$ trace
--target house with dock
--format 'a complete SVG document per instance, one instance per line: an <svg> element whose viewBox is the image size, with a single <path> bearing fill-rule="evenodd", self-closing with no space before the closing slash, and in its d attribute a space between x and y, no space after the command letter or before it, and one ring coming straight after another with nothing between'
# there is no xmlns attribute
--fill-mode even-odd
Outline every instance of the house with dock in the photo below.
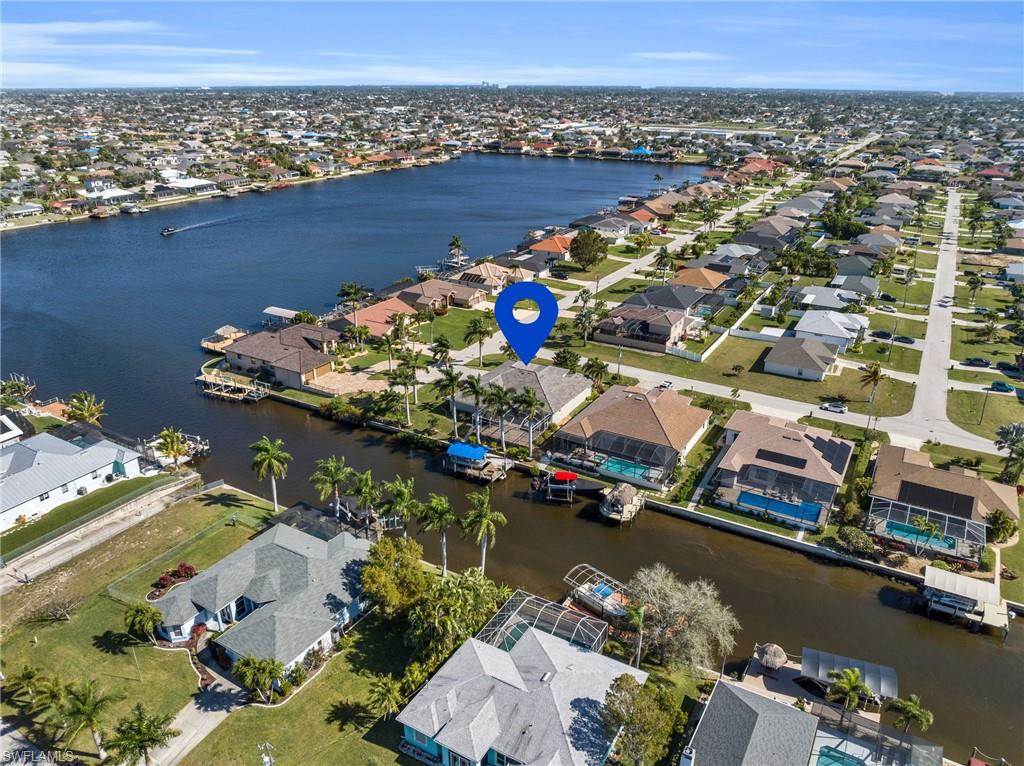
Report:
<svg viewBox="0 0 1024 766"><path fill-rule="evenodd" d="M661 489L670 482L673 470L700 439L709 425L712 412L693 405L690 398L666 389L646 389L616 385L611 387L558 431L553 437L552 450L554 460L611 478L654 489Z"/></svg>
<svg viewBox="0 0 1024 766"><path fill-rule="evenodd" d="M879 449L875 464L872 487L869 493L871 502L866 521L867 533L897 546L908 547L914 553L926 550L930 555L978 562L985 547L989 515L999 509L1017 521L1020 517L1016 488L981 478L975 471L957 466L941 469L932 465L929 455L912 449L883 445Z"/></svg>
<svg viewBox="0 0 1024 766"><path fill-rule="evenodd" d="M335 329L300 323L288 325L272 326L239 339L224 347L225 358L229 367L254 375L265 374L285 386L296 389L302 389L324 375L333 371L334 353L341 336Z"/></svg>
<svg viewBox="0 0 1024 766"><path fill-rule="evenodd" d="M718 458L712 479L716 502L748 513L763 514L798 528L816 529L824 525L843 480L854 449L852 442L834 437L830 431L775 417L737 410L725 425L722 455Z"/></svg>
<svg viewBox="0 0 1024 766"><path fill-rule="evenodd" d="M382 301L360 308L356 311L347 313L331 325L343 331L355 326L366 326L369 330L371 338L379 339L391 331L393 324L394 317L398 315L415 316L418 311L408 303L397 297L391 297Z"/></svg>
<svg viewBox="0 0 1024 766"><path fill-rule="evenodd" d="M311 649L329 649L341 634L362 612L360 573L366 563L371 542L343 532L327 541L284 524L277 524L191 579L174 587L166 594L152 603L164 617L158 635L173 643L188 641L196 625L202 624L210 632L221 632L213 642L213 654L226 664L248 655L276 659L289 668L301 661Z"/></svg>

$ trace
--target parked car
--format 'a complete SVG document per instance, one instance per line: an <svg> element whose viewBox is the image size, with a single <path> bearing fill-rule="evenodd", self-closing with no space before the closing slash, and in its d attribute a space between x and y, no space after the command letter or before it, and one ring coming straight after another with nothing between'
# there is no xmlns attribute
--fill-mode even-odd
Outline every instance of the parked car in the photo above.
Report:
<svg viewBox="0 0 1024 766"><path fill-rule="evenodd" d="M673 388L673 381L666 380L661 382L658 386L659 389L666 390Z"/></svg>
<svg viewBox="0 0 1024 766"><path fill-rule="evenodd" d="M994 392L1011 393L1015 392L1015 387L1010 384L1003 381L993 381L990 388Z"/></svg>
<svg viewBox="0 0 1024 766"><path fill-rule="evenodd" d="M846 414L848 411L848 406L844 403L836 401L821 404L820 409L831 412L842 414Z"/></svg>
<svg viewBox="0 0 1024 766"><path fill-rule="evenodd" d="M912 345L914 343L914 339L908 336L902 335L898 335L893 337L893 341L897 343Z"/></svg>
<svg viewBox="0 0 1024 766"><path fill-rule="evenodd" d="M986 307L977 306L979 307L975 307L974 312L975 314L986 315L989 313L989 309Z"/></svg>
<svg viewBox="0 0 1024 766"><path fill-rule="evenodd" d="M936 241L928 240L921 243L925 246L932 247L936 245Z"/></svg>
<svg viewBox="0 0 1024 766"><path fill-rule="evenodd" d="M977 272L973 270L965 270L961 273L966 276L971 276L976 275Z"/></svg>
<svg viewBox="0 0 1024 766"><path fill-rule="evenodd" d="M870 333L871 337L873 337L882 340L887 340L892 339L893 335L891 332L883 330L875 330Z"/></svg>
<svg viewBox="0 0 1024 766"><path fill-rule="evenodd" d="M965 366L988 368L992 365L991 361L987 359L979 357L972 357L962 361Z"/></svg>
<svg viewBox="0 0 1024 766"><path fill-rule="evenodd" d="M550 273L551 278L556 279L563 280L568 278L569 276L568 272L561 270L552 270Z"/></svg>
<svg viewBox="0 0 1024 766"><path fill-rule="evenodd" d="M894 302L897 300L896 297L888 293L882 293L878 296L880 300L890 302Z"/></svg>
<svg viewBox="0 0 1024 766"><path fill-rule="evenodd" d="M1005 372L1009 372L1016 373L1020 371L1018 365L1011 362L1003 361L998 361L995 366L999 370Z"/></svg>
<svg viewBox="0 0 1024 766"><path fill-rule="evenodd" d="M895 307L887 305L879 306L878 310L882 312L887 313L893 314L897 313L897 309Z"/></svg>

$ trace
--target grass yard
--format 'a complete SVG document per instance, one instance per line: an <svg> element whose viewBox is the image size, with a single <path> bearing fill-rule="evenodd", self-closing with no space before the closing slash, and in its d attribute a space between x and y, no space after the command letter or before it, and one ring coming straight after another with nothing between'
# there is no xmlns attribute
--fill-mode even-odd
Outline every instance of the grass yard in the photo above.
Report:
<svg viewBox="0 0 1024 766"><path fill-rule="evenodd" d="M830 431L834 436L860 443L866 441L866 429L862 427L812 416L804 416L799 419L800 423ZM886 432L875 431L873 438L877 442L889 444L889 436Z"/></svg>
<svg viewBox="0 0 1024 766"><path fill-rule="evenodd" d="M948 375L951 380L973 383L977 383L989 386L996 380L1009 383L1016 386L1021 385L1021 381L1011 378L994 368L987 368L985 369L973 369L969 370L957 369L953 369L949 370Z"/></svg>
<svg viewBox="0 0 1024 766"><path fill-rule="evenodd" d="M558 267L568 272L568 276L574 279L586 281L593 281L599 278L603 278L614 272L619 270L628 265L628 261L613 257L607 257L589 270L583 270L578 265L571 261L561 262Z"/></svg>
<svg viewBox="0 0 1024 766"><path fill-rule="evenodd" d="M920 450L930 455L933 463L936 467L947 469L952 465L963 464L978 472L984 478L992 480L1002 472L1002 460L999 455L941 444L925 443Z"/></svg>
<svg viewBox="0 0 1024 766"><path fill-rule="evenodd" d="M855 354L849 353L843 356L848 360L866 364L872 362L877 362L883 367L902 372L911 373L917 373L920 369L922 352L896 343L890 344L886 342L865 342L861 354Z"/></svg>
<svg viewBox="0 0 1024 766"><path fill-rule="evenodd" d="M909 303L924 305L930 305L935 283L918 278L909 286L900 280L887 278L880 281L880 290L895 296L897 309L905 301Z"/></svg>
<svg viewBox="0 0 1024 766"><path fill-rule="evenodd" d="M58 418L47 415L41 415L41 416L25 414L26 419L31 423L38 433L42 433L56 429L66 425L66 422Z"/></svg>
<svg viewBox="0 0 1024 766"><path fill-rule="evenodd" d="M246 708L235 712L193 750L182 763L186 765L242 766L253 762L254 743L269 741L274 747L273 755L278 766L326 764L417 764L414 760L398 753L397 746L402 727L393 720L384 721L369 711L369 686L374 675L385 673L401 676L411 653L401 634L387 624L371 619L361 623L351 635L351 644L344 652L333 657L316 678L308 682L284 705L276 709Z"/></svg>
<svg viewBox="0 0 1024 766"><path fill-rule="evenodd" d="M619 281L608 287L602 289L595 296L595 300L602 300L606 301L610 304L619 304L635 293L646 291L645 290L652 285L649 281L635 278L627 278Z"/></svg>
<svg viewBox="0 0 1024 766"><path fill-rule="evenodd" d="M570 293L578 291L581 287L571 282L547 278L539 278L534 280L535 281L548 287L557 290Z"/></svg>
<svg viewBox="0 0 1024 766"><path fill-rule="evenodd" d="M448 338L454 350L461 350L469 344L464 340L466 329L473 318L485 316L480 311L473 309L463 309L452 307L445 316L437 316L433 322L433 338L435 339L443 335ZM424 323L420 328L420 342L430 343L431 333L430 323Z"/></svg>
<svg viewBox="0 0 1024 766"><path fill-rule="evenodd" d="M926 338L927 324L923 321L905 319L881 313L873 313L869 315L872 330L885 330L898 335L905 335L917 339L922 339Z"/></svg>
<svg viewBox="0 0 1024 766"><path fill-rule="evenodd" d="M276 393L289 399L319 407L318 406L323 403L331 401L333 397L319 394L309 391L290 389L285 389Z"/></svg>
<svg viewBox="0 0 1024 766"><path fill-rule="evenodd" d="M982 288L977 291L976 298L972 299L971 290L964 285L956 285L955 290L955 302L958 307L965 308L983 307L998 312L1002 312L1009 308L1013 302L1012 296L1007 290L1000 288Z"/></svg>
<svg viewBox="0 0 1024 766"><path fill-rule="evenodd" d="M710 505L698 505L697 510L706 514L761 530L771 532L792 538L796 538L797 532L793 529L766 519L759 518L753 515L727 508Z"/></svg>
<svg viewBox="0 0 1024 766"><path fill-rule="evenodd" d="M25 552L60 534L63 527L69 529L101 514L160 485L172 482L174 478L165 474L155 476L139 477L119 481L59 506L35 521L13 529L0 536L0 551L6 559L11 559L16 552Z"/></svg>
<svg viewBox="0 0 1024 766"><path fill-rule="evenodd" d="M1001 563L1015 572L1018 576L1016 580L1001 578L1001 593L1004 598L1020 603L1024 603L1024 534L1019 533L1017 541L1014 545L1000 548Z"/></svg>
<svg viewBox="0 0 1024 766"><path fill-rule="evenodd" d="M982 331L984 326L970 327L955 324L952 329L952 342L950 352L951 360L962 361L967 358L977 356L984 357L995 363L1001 361L1015 363L1017 353L1020 351L1020 346L1009 341L1005 332L1000 333L1002 339L989 341L985 340Z"/></svg>
<svg viewBox="0 0 1024 766"><path fill-rule="evenodd" d="M1024 404L1013 395L956 390L950 392L947 402L947 415L951 422L970 432L993 440L998 426L1012 422L1024 422Z"/></svg>
<svg viewBox="0 0 1024 766"><path fill-rule="evenodd" d="M763 373L763 359L770 347L769 343L729 337L707 361L699 363L673 356L622 349L622 364L657 372L695 379L817 405L834 399L841 394L847 397L851 411L865 414L869 413L868 392L859 382L859 372L847 369L840 375L827 377L824 382L804 381ZM906 413L912 405L914 387L909 383L889 379L880 384L873 413L880 416L892 416ZM619 348L590 341L584 349L576 338L571 344L583 357L595 357L610 363L618 361ZM564 339L551 339L547 345L555 349L565 344ZM732 371L733 366L740 366L744 371L738 375Z"/></svg>

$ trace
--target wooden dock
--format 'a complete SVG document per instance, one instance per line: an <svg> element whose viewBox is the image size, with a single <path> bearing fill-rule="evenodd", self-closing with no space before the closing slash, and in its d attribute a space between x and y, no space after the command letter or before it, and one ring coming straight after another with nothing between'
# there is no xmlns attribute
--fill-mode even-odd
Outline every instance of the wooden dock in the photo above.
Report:
<svg viewBox="0 0 1024 766"><path fill-rule="evenodd" d="M632 522L645 505L645 495L630 484L620 482L613 488L606 491L605 497L600 506L600 512L604 517L621 525Z"/></svg>
<svg viewBox="0 0 1024 766"><path fill-rule="evenodd" d="M203 394L212 398L234 401L249 401L258 402L270 394L271 390L268 384L257 381L249 381L227 375L218 371L204 372L195 378L196 384L201 386Z"/></svg>
<svg viewBox="0 0 1024 766"><path fill-rule="evenodd" d="M471 464L451 459L445 459L446 468L450 473L464 476L475 481L490 484L506 478L509 467L513 464L511 460L499 458L488 458L477 464Z"/></svg>

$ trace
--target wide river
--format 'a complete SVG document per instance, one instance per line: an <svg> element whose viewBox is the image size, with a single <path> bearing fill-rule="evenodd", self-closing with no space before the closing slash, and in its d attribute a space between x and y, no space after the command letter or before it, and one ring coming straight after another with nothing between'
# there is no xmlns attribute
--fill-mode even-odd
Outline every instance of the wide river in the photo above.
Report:
<svg viewBox="0 0 1024 766"><path fill-rule="evenodd" d="M656 169L670 181L698 178L702 168L573 160L470 155L444 165L310 184L277 192L170 207L142 216L53 226L4 234L2 241L2 371L26 373L38 383L41 396L66 395L81 387L107 400L107 426L128 435L147 436L170 424L209 437L214 451L201 467L203 475L267 495L249 471L248 445L264 433L283 439L296 460L281 487L282 501L316 500L306 480L316 459L334 453L382 478L415 476L419 493L447 492L459 507L473 486L441 475L436 460L397 446L379 434L339 426L305 411L268 401L252 406L215 402L198 395L191 381L203 358L198 341L224 323L253 327L266 305L319 311L331 305L339 282L351 280L379 287L439 258L452 234L460 234L471 257L500 253L517 243L528 229L559 224L653 187ZM742 622L736 654L747 655L755 642L775 641L795 655L804 645L895 666L902 694L919 693L937 721L926 735L947 747L947 755L965 760L973 745L1024 764L1024 631L1017 625L1006 644L906 611L912 589L850 569L823 565L805 557L649 511L630 529L609 528L594 520L582 506L567 508L529 502L525 481L517 479L495 486L496 504L510 519L488 559L488 575L552 598L562 592L561 578L575 563L588 562L623 579L644 564L663 561L684 577L713 579ZM456 539L451 555L455 567L476 561L475 547ZM191 229L165 239L157 231L167 225ZM437 545L432 535L424 539L429 557L437 559Z"/></svg>

